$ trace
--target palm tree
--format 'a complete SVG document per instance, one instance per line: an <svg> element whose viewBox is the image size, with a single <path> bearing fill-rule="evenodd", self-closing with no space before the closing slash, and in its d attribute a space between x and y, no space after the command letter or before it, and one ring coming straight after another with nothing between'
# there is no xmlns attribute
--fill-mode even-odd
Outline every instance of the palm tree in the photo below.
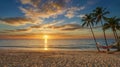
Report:
<svg viewBox="0 0 120 67"><path fill-rule="evenodd" d="M96 24L100 22L101 22L102 27L104 23L102 21L104 20L105 16L106 15L110 13L107 11L106 12L106 8L98 7L94 10L93 11L93 16L95 17L96 21L95 20ZM108 47L107 39L106 38L106 34L104 30L103 31L104 37L106 45ZM107 48L107 50L108 51L111 49Z"/></svg>
<svg viewBox="0 0 120 67"><path fill-rule="evenodd" d="M120 18L112 17L111 18L107 18L105 19L107 23L104 24L103 29L104 30L111 28L113 32L115 39L116 41L118 38L118 36L116 31L119 30L119 26Z"/></svg>
<svg viewBox="0 0 120 67"><path fill-rule="evenodd" d="M91 30L95 43L98 51L100 51L99 47L97 46L97 42L92 28L93 23L95 18L92 17L92 14L87 14L82 18L82 22L83 20L84 22L82 25L83 27L86 26L88 27L89 26Z"/></svg>
<svg viewBox="0 0 120 67"><path fill-rule="evenodd" d="M112 30L116 41L119 41L118 38L119 40L118 35L116 31L120 29L119 22L120 22L120 18L112 17L110 18L108 18L104 19L108 22L104 24L103 29L104 30L111 28L111 30ZM118 50L120 50L119 46L119 42L118 45Z"/></svg>

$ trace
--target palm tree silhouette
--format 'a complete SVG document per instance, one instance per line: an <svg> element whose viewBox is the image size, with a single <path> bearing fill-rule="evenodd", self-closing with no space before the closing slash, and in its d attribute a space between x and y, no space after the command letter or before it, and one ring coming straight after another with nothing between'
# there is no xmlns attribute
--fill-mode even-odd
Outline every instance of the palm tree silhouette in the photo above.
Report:
<svg viewBox="0 0 120 67"><path fill-rule="evenodd" d="M86 14L82 19L83 22L85 22L81 25L84 27L85 26L90 27L94 40L98 51L100 51L99 47L97 46L97 42L93 31L92 27L94 24L93 23L95 19L95 18L92 17L92 14Z"/></svg>
<svg viewBox="0 0 120 67"><path fill-rule="evenodd" d="M106 8L98 7L94 10L93 9L93 13L92 13L96 20L96 22L95 20L96 24L100 22L101 22L102 27L104 23L103 22L104 19L106 14L109 14L109 11L106 11ZM103 31L104 37L106 45L108 47L107 39L106 38L106 34L104 30ZM107 50L108 51L111 49L107 48Z"/></svg>
<svg viewBox="0 0 120 67"><path fill-rule="evenodd" d="M119 38L118 37L117 30L119 30L120 28L119 24L120 20L120 18L112 17L111 18L107 18L105 19L107 23L106 22L103 26L103 30L105 30L111 28L111 30L112 30L116 41L120 41L118 40ZM118 50L120 50L119 45L118 43Z"/></svg>

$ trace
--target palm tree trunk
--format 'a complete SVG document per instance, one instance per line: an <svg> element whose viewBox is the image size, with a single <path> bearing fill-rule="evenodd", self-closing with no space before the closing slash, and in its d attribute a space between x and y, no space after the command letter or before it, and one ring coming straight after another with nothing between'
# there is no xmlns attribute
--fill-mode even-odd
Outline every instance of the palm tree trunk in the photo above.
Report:
<svg viewBox="0 0 120 67"><path fill-rule="evenodd" d="M97 47L97 43L93 30L91 24L89 22L90 27L94 40L96 44L97 49L100 53L100 50L98 46Z"/></svg>
<svg viewBox="0 0 120 67"><path fill-rule="evenodd" d="M120 50L120 44L118 35L116 31L115 32L117 39L118 45L117 43L118 49L119 52Z"/></svg>
<svg viewBox="0 0 120 67"><path fill-rule="evenodd" d="M104 37L106 45L108 47L107 39L106 38L106 34L104 30L103 31ZM101 19L101 24L103 28L103 23ZM111 49L107 48L107 51L111 51L109 50Z"/></svg>
<svg viewBox="0 0 120 67"><path fill-rule="evenodd" d="M114 35L115 41L117 41L117 36L114 30L112 30Z"/></svg>
<svg viewBox="0 0 120 67"><path fill-rule="evenodd" d="M115 30L116 37L118 41L119 38L117 32Z"/></svg>

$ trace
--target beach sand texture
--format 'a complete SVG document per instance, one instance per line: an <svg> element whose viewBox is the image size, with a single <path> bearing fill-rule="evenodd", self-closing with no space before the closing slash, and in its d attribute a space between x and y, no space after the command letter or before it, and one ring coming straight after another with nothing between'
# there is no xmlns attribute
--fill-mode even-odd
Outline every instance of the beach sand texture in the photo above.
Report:
<svg viewBox="0 0 120 67"><path fill-rule="evenodd" d="M28 51L12 50L0 50L0 67L120 67L120 52L115 52L111 54L103 53L99 53L95 51Z"/></svg>

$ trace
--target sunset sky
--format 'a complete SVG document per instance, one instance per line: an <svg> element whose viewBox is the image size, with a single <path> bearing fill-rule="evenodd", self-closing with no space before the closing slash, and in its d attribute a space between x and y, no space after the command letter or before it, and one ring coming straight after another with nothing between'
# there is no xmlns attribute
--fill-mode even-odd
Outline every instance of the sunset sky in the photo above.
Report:
<svg viewBox="0 0 120 67"><path fill-rule="evenodd" d="M94 9L99 6L102 7L107 8L108 11L110 11L110 15L106 15L109 17L115 16L120 17L120 0L0 0L0 39L42 39L43 37L43 35L49 35L49 38L52 39L67 39L86 38L90 38L92 37L91 32L89 28L84 28L81 26L83 22L82 23L81 19L85 14L89 13ZM95 32L97 38L103 38L103 34L101 30L100 25L96 25L98 26L94 28L94 32ZM113 34L111 30L107 30L106 33L108 38L113 38ZM118 33L120 33L119 31Z"/></svg>

